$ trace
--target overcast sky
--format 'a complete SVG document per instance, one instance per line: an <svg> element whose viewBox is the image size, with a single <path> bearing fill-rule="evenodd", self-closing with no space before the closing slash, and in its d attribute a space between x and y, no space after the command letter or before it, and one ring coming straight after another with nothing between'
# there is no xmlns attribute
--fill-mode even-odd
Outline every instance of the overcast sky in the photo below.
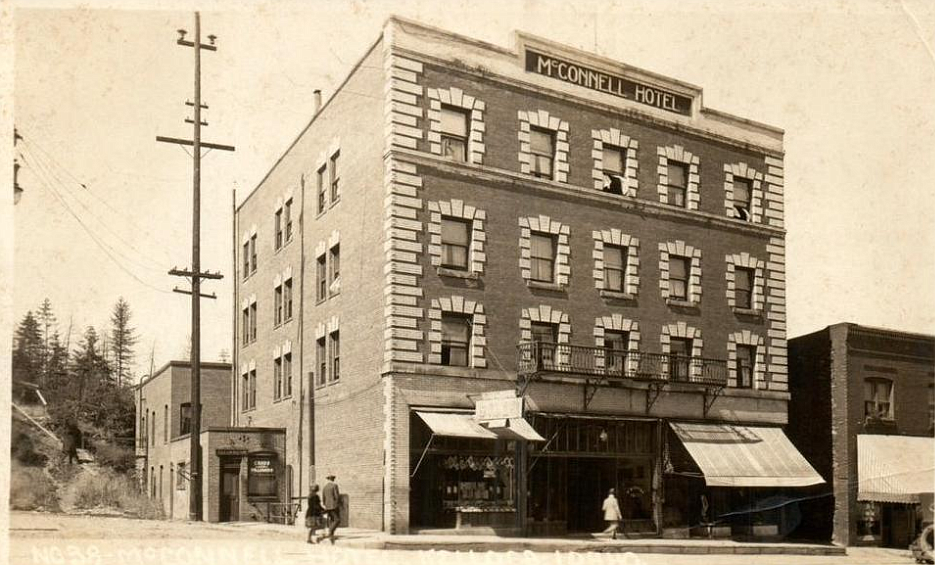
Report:
<svg viewBox="0 0 935 565"><path fill-rule="evenodd" d="M511 31L522 30L702 86L705 106L785 128L789 335L795 336L841 321L935 333L935 263L933 257L935 202L932 173L935 168L935 3L924 1L803 2L579 1L572 2L486 1L436 2L362 2L202 3L202 30L217 35L218 52L203 54L205 140L237 146L235 153L211 152L203 161L203 269L231 274L232 189L241 197L252 190L311 117L316 87L328 97L377 35L387 16L394 13L511 48ZM192 51L175 45L177 28L194 28L189 3L161 2L158 10L101 9L103 2L82 2L91 9L63 9L65 2L19 2L15 14L15 122L22 135L20 183L27 191L15 209L14 314L16 320L49 296L64 332L72 318L74 337L88 324L103 328L119 295L129 300L139 335L138 370L148 370L150 351L155 344L155 365L182 356L189 333L190 302L170 288L188 283L165 274L169 267L190 264L191 160L181 147L155 142L155 135L190 137L185 100L192 97ZM203 360L231 347L231 279L205 284L220 300L203 302ZM143 2L121 2L122 7L144 8Z"/></svg>

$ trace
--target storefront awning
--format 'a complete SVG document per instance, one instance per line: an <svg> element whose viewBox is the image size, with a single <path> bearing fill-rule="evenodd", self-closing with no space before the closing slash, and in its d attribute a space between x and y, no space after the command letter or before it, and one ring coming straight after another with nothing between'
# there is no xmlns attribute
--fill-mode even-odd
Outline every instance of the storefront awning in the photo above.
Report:
<svg viewBox="0 0 935 565"><path fill-rule="evenodd" d="M512 440L545 441L523 418L514 418L498 421L496 426L487 427L476 421L472 414L431 412L416 412L436 436L442 436L481 439L503 439Z"/></svg>
<svg viewBox="0 0 935 565"><path fill-rule="evenodd" d="M823 483L824 481L792 444L780 428L724 424L678 423L670 422L671 427L701 470L709 487L799 487Z"/></svg>
<svg viewBox="0 0 935 565"><path fill-rule="evenodd" d="M935 455L934 440L929 437L914 437L887 435L866 435L862 434L857 436L858 474L858 501L910 503L919 502L919 494L933 492Z"/></svg>

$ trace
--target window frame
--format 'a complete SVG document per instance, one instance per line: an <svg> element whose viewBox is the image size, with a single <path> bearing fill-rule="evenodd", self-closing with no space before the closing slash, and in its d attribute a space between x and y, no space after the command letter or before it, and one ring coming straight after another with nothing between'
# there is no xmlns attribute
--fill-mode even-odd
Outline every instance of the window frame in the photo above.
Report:
<svg viewBox="0 0 935 565"><path fill-rule="evenodd" d="M738 388L752 389L754 385L755 377L756 355L757 346L748 344L736 344L735 355L735 386ZM743 367L743 361L749 360L749 367ZM745 355L741 356L741 352L745 352ZM748 355L747 359L742 358Z"/></svg>
<svg viewBox="0 0 935 565"><path fill-rule="evenodd" d="M669 343L668 364L669 380L676 382L688 382L691 378L691 364L693 357L694 338L686 338L671 336ZM675 343L684 345L685 353L678 352L674 352L672 347Z"/></svg>
<svg viewBox="0 0 935 565"><path fill-rule="evenodd" d="M281 282L274 290L274 327L280 326L283 322L284 305L283 286Z"/></svg>
<svg viewBox="0 0 935 565"><path fill-rule="evenodd" d="M321 302L328 298L328 282L327 259L327 254L324 253L316 258L316 298L317 302Z"/></svg>
<svg viewBox="0 0 935 565"><path fill-rule="evenodd" d="M602 174L604 178L604 185L603 192L611 194L624 195L626 188L627 149L623 147L604 143L602 146ZM608 160L607 157L608 153L615 153L619 156L620 170L614 170L607 167ZM613 183L615 179L618 184L618 190L614 190Z"/></svg>
<svg viewBox="0 0 935 565"><path fill-rule="evenodd" d="M257 237L257 234L253 234L250 239L251 266L251 274L255 273L258 267Z"/></svg>
<svg viewBox="0 0 935 565"><path fill-rule="evenodd" d="M605 369L612 372L619 369L622 373L626 371L631 335L631 331L604 329L604 363ZM620 343L623 347L619 349L609 346L615 343ZM617 337L621 339L612 339Z"/></svg>
<svg viewBox="0 0 935 565"><path fill-rule="evenodd" d="M669 159L667 160L666 169L667 180L666 184L667 204L673 206L680 208L688 208L688 194L690 167L689 163ZM674 184L672 172L675 168L682 172L683 185ZM673 195L680 197L682 203L677 203L673 202Z"/></svg>
<svg viewBox="0 0 935 565"><path fill-rule="evenodd" d="M285 201L283 211L284 209L284 218L285 228L284 245L292 240L293 232L293 223L292 214L293 198L291 197Z"/></svg>
<svg viewBox="0 0 935 565"><path fill-rule="evenodd" d="M247 346L250 342L250 309L249 305L242 309L242 345Z"/></svg>
<svg viewBox="0 0 935 565"><path fill-rule="evenodd" d="M627 285L627 262L629 250L627 246L609 244L605 243L603 249L603 275L604 289L614 292L626 293ZM619 267L612 265L608 260L608 251L611 251L620 253L620 262ZM609 282L613 279L608 275L613 272L619 272L619 287L614 289Z"/></svg>
<svg viewBox="0 0 935 565"><path fill-rule="evenodd" d="M473 331L473 316L451 312L443 312L441 321L442 325L441 350L441 364L447 366L453 366L468 367L472 366L471 358L471 354ZM463 341L454 338L462 336L455 336L451 333L446 332L446 322L449 324L465 324ZM463 363L452 363L452 350L463 351Z"/></svg>
<svg viewBox="0 0 935 565"><path fill-rule="evenodd" d="M291 277L282 282L283 292L283 305L284 309L283 314L283 323L293 320L294 310L294 305L293 301L294 295L293 290L293 281Z"/></svg>
<svg viewBox="0 0 935 565"><path fill-rule="evenodd" d="M318 386L323 386L327 384L328 380L328 361L326 335L316 339L316 357L318 372Z"/></svg>
<svg viewBox="0 0 935 565"><path fill-rule="evenodd" d="M533 177L551 180L555 180L555 162L557 150L557 136L555 131L550 129L530 125L530 141L529 145L530 149L530 173ZM548 137L550 150L548 154L537 150L533 142L534 133ZM549 166L547 175L539 169L540 158L547 159Z"/></svg>
<svg viewBox="0 0 935 565"><path fill-rule="evenodd" d="M251 273L250 250L250 239L243 243L243 263L242 267L243 271L243 279L245 280L249 277Z"/></svg>
<svg viewBox="0 0 935 565"><path fill-rule="evenodd" d="M281 207L276 210L274 217L274 231L275 235L274 242L274 249L277 251L282 248L284 243L283 220L283 208Z"/></svg>
<svg viewBox="0 0 935 565"><path fill-rule="evenodd" d="M440 223L441 249L441 260L440 265L442 268L462 271L468 271L470 267L470 259L472 243L472 239L473 221L451 216L442 216ZM463 244L447 242L444 236L447 230L445 228L446 224L457 225L464 229L465 243ZM445 251L451 248L458 249L463 249L464 255L464 263L461 265L451 262L446 262L446 258L449 254Z"/></svg>
<svg viewBox="0 0 935 565"><path fill-rule="evenodd" d="M257 302L252 302L249 307L250 311L250 338L251 344L257 340Z"/></svg>
<svg viewBox="0 0 935 565"><path fill-rule="evenodd" d="M250 399L249 409L256 409L256 398L257 376L257 372L255 368L249 371L249 401Z"/></svg>
<svg viewBox="0 0 935 565"><path fill-rule="evenodd" d="M330 357L329 355L330 375L330 382L338 382L340 379L340 334L339 330L337 330L329 333Z"/></svg>
<svg viewBox="0 0 935 565"><path fill-rule="evenodd" d="M669 285L669 298L673 300L686 302L690 300L691 259L690 257L678 255L670 254L669 259L668 277ZM674 276L674 272L673 265L677 263L683 265L684 278L678 278ZM683 294L680 296L675 294L675 282L683 283Z"/></svg>
<svg viewBox="0 0 935 565"><path fill-rule="evenodd" d="M328 250L328 261L329 265L328 270L329 277L328 288L328 296L338 295L341 289L335 290L335 282L340 280L340 244L336 244Z"/></svg>
<svg viewBox="0 0 935 565"><path fill-rule="evenodd" d="M553 234L534 231L530 231L529 239L530 251L530 280L535 282L553 284L556 282L557 250L558 244L558 238ZM542 256L535 255L536 247L535 243L537 239L541 241L548 241L551 249L551 256L547 258ZM548 279L539 278L543 261L548 263L550 267Z"/></svg>
<svg viewBox="0 0 935 565"><path fill-rule="evenodd" d="M466 109L446 104L442 104L439 114L439 126L441 155L445 158L458 162L468 162L468 149L470 134L471 111ZM455 114L462 118L464 126L464 134L460 135L450 131L446 131L445 126L446 122L444 118L446 113L450 115ZM461 156L456 156L446 153L446 142L451 141L461 143Z"/></svg>
<svg viewBox="0 0 935 565"><path fill-rule="evenodd" d="M327 175L327 163L321 166L316 172L317 184L317 214L321 214L325 212L327 208L327 190L325 182L325 179Z"/></svg>
<svg viewBox="0 0 935 565"><path fill-rule="evenodd" d="M881 377L866 377L864 380L864 415L866 419L891 422L895 421L895 384L894 380ZM882 401L876 398L877 386L884 385L888 388L888 394L886 399ZM885 405L886 409L885 414L880 409L880 405ZM872 414L870 410L871 404L874 408Z"/></svg>
<svg viewBox="0 0 935 565"><path fill-rule="evenodd" d="M753 179L744 177L739 177L735 175L733 179L732 188L732 206L734 210L734 218L749 222L753 220L752 210L753 190ZM738 185L742 185L748 197L744 200L737 199L738 190ZM747 206L738 206L738 202L745 204Z"/></svg>
<svg viewBox="0 0 935 565"><path fill-rule="evenodd" d="M339 159L341 155L339 150L334 153L329 159L330 181L330 192L331 204L332 206L339 201L341 196L340 191L340 176L338 166Z"/></svg>
<svg viewBox="0 0 935 565"><path fill-rule="evenodd" d="M293 372L292 355L291 351L282 355L283 363L282 373L283 383L283 394L282 398L288 398L292 396L293 380Z"/></svg>
<svg viewBox="0 0 935 565"><path fill-rule="evenodd" d="M734 300L735 308L746 310L754 310L754 304L755 269L747 267L734 266ZM743 289L739 283L743 280L748 283L748 287ZM746 301L744 304L743 296Z"/></svg>
<svg viewBox="0 0 935 565"><path fill-rule="evenodd" d="M192 403L190 402L180 402L179 421L179 435L191 434L191 426L193 418ZM188 425L186 426L186 421Z"/></svg>

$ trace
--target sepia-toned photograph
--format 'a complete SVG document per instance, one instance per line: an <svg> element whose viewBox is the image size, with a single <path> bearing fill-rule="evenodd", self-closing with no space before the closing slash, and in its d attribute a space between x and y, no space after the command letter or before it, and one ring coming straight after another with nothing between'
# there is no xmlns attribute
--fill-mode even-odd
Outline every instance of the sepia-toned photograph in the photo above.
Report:
<svg viewBox="0 0 935 565"><path fill-rule="evenodd" d="M1 466L0 558L19 565L390 563L636 565L809 565L935 563L935 183L935 5L927 0L861 0L853 2L668 0L567 1L273 0L8 0L0 4L0 119L8 192L0 209L3 370L10 401L0 431L8 464Z"/></svg>

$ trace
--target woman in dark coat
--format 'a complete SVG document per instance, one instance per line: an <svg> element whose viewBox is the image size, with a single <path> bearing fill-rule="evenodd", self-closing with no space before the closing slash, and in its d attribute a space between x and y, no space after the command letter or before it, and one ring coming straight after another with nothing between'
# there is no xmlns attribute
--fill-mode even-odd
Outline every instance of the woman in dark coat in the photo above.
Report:
<svg viewBox="0 0 935 565"><path fill-rule="evenodd" d="M319 489L318 484L313 484L308 499L308 506L305 517L308 531L307 543L317 543L318 539L316 533L318 529L322 524L322 516L324 510L321 503L321 499L318 493Z"/></svg>

